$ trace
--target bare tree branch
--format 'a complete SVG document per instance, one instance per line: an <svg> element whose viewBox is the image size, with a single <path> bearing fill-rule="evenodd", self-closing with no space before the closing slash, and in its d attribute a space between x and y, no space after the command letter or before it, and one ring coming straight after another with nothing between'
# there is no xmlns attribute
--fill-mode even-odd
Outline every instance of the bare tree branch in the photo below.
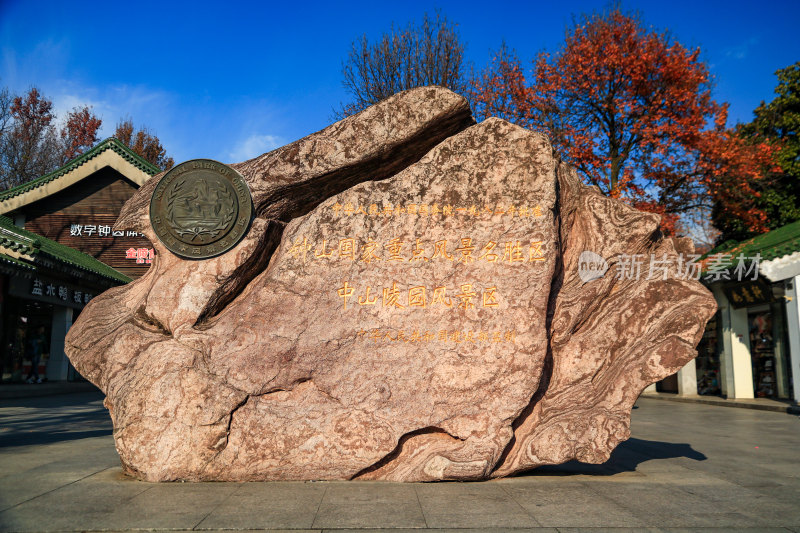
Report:
<svg viewBox="0 0 800 533"><path fill-rule="evenodd" d="M425 13L421 24L410 23L405 29L398 29L392 26L389 32L384 34L378 42L370 44L365 35L353 42L347 59L342 68L343 85L352 97L352 101L334 112L334 118L339 119L356 113L398 92L420 86L438 85L466 95L468 86L464 56L464 46L460 41L455 26L437 12L434 20Z"/></svg>

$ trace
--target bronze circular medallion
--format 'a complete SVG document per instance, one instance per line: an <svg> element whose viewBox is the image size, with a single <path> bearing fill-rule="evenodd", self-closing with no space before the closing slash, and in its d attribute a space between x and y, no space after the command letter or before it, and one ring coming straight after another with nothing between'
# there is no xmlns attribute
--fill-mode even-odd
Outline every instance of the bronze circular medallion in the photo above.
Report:
<svg viewBox="0 0 800 533"><path fill-rule="evenodd" d="M175 254L186 258L201 259L218 255L228 250L240 241L249 228L252 211L252 202L249 188L241 175L226 165L209 159L197 159L181 163L166 173L157 185L151 198L150 209L151 224L162 243Z"/></svg>

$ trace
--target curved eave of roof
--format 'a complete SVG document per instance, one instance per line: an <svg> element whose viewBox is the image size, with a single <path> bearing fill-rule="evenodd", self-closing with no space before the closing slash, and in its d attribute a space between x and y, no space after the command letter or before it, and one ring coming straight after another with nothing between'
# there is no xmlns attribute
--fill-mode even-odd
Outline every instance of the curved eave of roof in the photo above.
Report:
<svg viewBox="0 0 800 533"><path fill-rule="evenodd" d="M791 278L800 275L800 250L795 252L769 260L760 262L759 267L759 273L771 281L775 282Z"/></svg>
<svg viewBox="0 0 800 533"><path fill-rule="evenodd" d="M136 154L116 138L111 137L103 141L90 150L51 173L0 193L0 214L8 213L60 191L78 182L106 166L110 166L139 186L161 170Z"/></svg>
<svg viewBox="0 0 800 533"><path fill-rule="evenodd" d="M8 218L0 215L0 256L5 256L6 262L22 263L30 267L36 267L20 260L35 261L37 256L43 256L59 263L117 282L126 283L132 281L129 277L114 269L110 266L84 253L23 229L15 227Z"/></svg>
<svg viewBox="0 0 800 533"><path fill-rule="evenodd" d="M703 267L704 272L712 261L712 256L719 254L726 254L735 260L740 254L749 259L759 256L759 269L762 270L762 265L767 264L767 271L770 271L769 263L776 267L780 265L781 271L789 263L800 261L800 221L796 221L771 231L740 242L729 241L715 248L703 255L699 261ZM774 279L764 271L763 274L773 281L786 278ZM779 276L778 271L773 271L772 276Z"/></svg>
<svg viewBox="0 0 800 533"><path fill-rule="evenodd" d="M2 252L2 248L0 248L0 262L12 265L14 267L21 269L34 271L37 269L32 265L15 257Z"/></svg>
<svg viewBox="0 0 800 533"><path fill-rule="evenodd" d="M107 265L87 255L89 258L101 263L102 267L95 268L71 260L61 255L44 252L49 257L54 260L68 265L72 267L116 282L125 284L131 282L133 279L127 276Z"/></svg>

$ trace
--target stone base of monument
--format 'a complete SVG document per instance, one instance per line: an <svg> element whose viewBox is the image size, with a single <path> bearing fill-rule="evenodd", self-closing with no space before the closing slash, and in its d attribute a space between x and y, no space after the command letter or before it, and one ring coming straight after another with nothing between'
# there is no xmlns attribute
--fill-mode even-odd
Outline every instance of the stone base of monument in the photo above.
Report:
<svg viewBox="0 0 800 533"><path fill-rule="evenodd" d="M641 212L582 183L575 170L560 160L546 137L495 118L474 124L466 100L444 89L429 87L404 92L304 139L230 168L242 176L252 198L252 220L240 241L226 240L224 215L202 224L195 214L214 207L212 189L181 183L153 196L163 175L154 177L126 204L115 228L139 231L151 238L158 255L146 276L93 299L67 336L67 352L76 369L105 392L118 451L126 472L148 481L372 479L414 481L487 479L573 459L600 464L629 435L630 411L643 388L677 371L696 355L695 347L716 307L711 293L685 273L681 258L692 251L690 241L662 237L658 215ZM658 275L620 275L631 256L661 260ZM160 217L155 232L149 204L156 199L176 232L167 237ZM190 258L197 241L213 248L203 260Z"/></svg>

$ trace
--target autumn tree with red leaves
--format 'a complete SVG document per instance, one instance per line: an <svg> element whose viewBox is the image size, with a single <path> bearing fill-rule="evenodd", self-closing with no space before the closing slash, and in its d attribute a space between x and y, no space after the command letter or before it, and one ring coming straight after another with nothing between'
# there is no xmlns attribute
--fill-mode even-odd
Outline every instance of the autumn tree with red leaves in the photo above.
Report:
<svg viewBox="0 0 800 533"><path fill-rule="evenodd" d="M96 116L88 106L77 107L68 113L59 128L52 101L43 96L37 88L32 88L23 96L14 96L6 89L0 90L0 191L30 181L53 171L92 148L99 140L98 135L102 120ZM127 117L117 125L115 136L139 155L163 170L167 170L174 165L174 160L168 156L160 140L145 127L136 129L131 119Z"/></svg>
<svg viewBox="0 0 800 533"><path fill-rule="evenodd" d="M752 185L772 163L773 149L766 143L746 142L732 130L726 129L727 105L715 102L711 96L712 84L707 65L700 59L700 50L689 50L665 34L644 28L640 18L616 10L582 17L567 33L563 47L553 55L542 52L534 62L529 80L516 53L503 46L491 64L474 83L472 98L479 118L498 116L521 125L547 133L562 156L579 170L586 182L641 209L661 214L664 233L673 234L680 215L701 209L708 210L715 203L725 205L757 232L765 230L766 214L746 199L759 196Z"/></svg>
<svg viewBox="0 0 800 533"><path fill-rule="evenodd" d="M96 144L98 140L98 131L101 125L102 121L92 113L89 107L74 108L68 115L65 125L61 132L61 138L64 145L64 150L62 156L63 164L83 153Z"/></svg>
<svg viewBox="0 0 800 533"><path fill-rule="evenodd" d="M163 170L168 170L174 166L174 159L168 156L165 149L156 135L152 133L146 128L137 129L130 118L126 118L117 124L114 136L128 146L133 151L151 163Z"/></svg>
<svg viewBox="0 0 800 533"><path fill-rule="evenodd" d="M8 101L8 106L4 108L5 114L4 121L6 125L4 129L0 148L0 183L6 188L35 178L52 170L57 166L59 157L59 147L58 136L53 121L52 102L42 97L37 88L32 88L25 97L11 96L4 89L4 96Z"/></svg>
<svg viewBox="0 0 800 533"><path fill-rule="evenodd" d="M98 130L102 121L94 115L89 107L76 108L68 114L66 121L60 130L56 127L52 101L44 97L37 88L32 88L25 96L11 96L7 89L0 91L0 191L37 178L52 171L96 144Z"/></svg>

